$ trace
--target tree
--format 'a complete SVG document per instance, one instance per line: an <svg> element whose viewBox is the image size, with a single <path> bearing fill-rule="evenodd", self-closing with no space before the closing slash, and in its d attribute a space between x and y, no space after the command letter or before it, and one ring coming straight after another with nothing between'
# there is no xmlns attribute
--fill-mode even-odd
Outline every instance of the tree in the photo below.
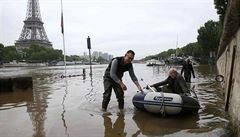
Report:
<svg viewBox="0 0 240 137"><path fill-rule="evenodd" d="M176 49L169 49L169 50L161 52L161 53L155 55L151 55L146 57L143 59L142 60L144 61L152 59L160 59L158 58L164 59L169 57L170 56L172 55L170 54L175 54L176 53ZM183 54L182 53L182 50L180 49L178 49L179 53Z"/></svg>
<svg viewBox="0 0 240 137"><path fill-rule="evenodd" d="M15 60L21 60L21 55L18 53L17 52L15 46L6 46L5 48L4 46L3 53L3 59L6 63L7 62Z"/></svg>
<svg viewBox="0 0 240 137"><path fill-rule="evenodd" d="M219 14L219 18L221 25L223 25L224 19L226 12L227 6L229 2L229 0L214 0L215 7L217 11L217 14Z"/></svg>
<svg viewBox="0 0 240 137"><path fill-rule="evenodd" d="M45 47L33 44L34 45L31 45L29 49L26 49L23 51L25 55L24 58L24 59L29 61L30 62L48 62L54 60L62 60L63 58L62 51L60 50L56 50L49 48L45 48Z"/></svg>
<svg viewBox="0 0 240 137"><path fill-rule="evenodd" d="M207 22L203 25L205 26L200 27L200 29L198 29L198 35L197 39L199 44L201 45L203 50L204 50L205 55L206 55L211 51L216 51L218 47L221 35L221 28L219 27L219 23L217 22L215 22L211 20Z"/></svg>
<svg viewBox="0 0 240 137"><path fill-rule="evenodd" d="M1 65L1 61L3 60L3 54L4 46L1 42L0 44L0 63Z"/></svg>
<svg viewBox="0 0 240 137"><path fill-rule="evenodd" d="M176 53L176 49L170 49L165 52L161 52L161 53L157 55L157 59L158 57L163 58L168 58L168 57L172 55L170 54L175 54Z"/></svg>
<svg viewBox="0 0 240 137"><path fill-rule="evenodd" d="M0 45L0 49L4 48L4 46L1 42Z"/></svg>
<svg viewBox="0 0 240 137"><path fill-rule="evenodd" d="M186 56L190 56L201 57L202 54L203 56L203 51L201 45L196 42L194 43L190 43L185 46L181 48L184 55Z"/></svg>
<svg viewBox="0 0 240 137"><path fill-rule="evenodd" d="M108 61L107 60L100 56L97 58L97 62L103 63Z"/></svg>

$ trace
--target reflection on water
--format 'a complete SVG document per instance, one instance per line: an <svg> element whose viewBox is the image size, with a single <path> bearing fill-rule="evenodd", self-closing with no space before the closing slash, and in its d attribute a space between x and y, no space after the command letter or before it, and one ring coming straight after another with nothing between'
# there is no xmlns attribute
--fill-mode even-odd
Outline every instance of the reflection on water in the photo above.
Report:
<svg viewBox="0 0 240 137"><path fill-rule="evenodd" d="M13 92L0 92L0 110L10 109L16 107L28 106L27 105L28 103L33 101L33 93L32 89L28 88L30 89L24 90L16 90Z"/></svg>
<svg viewBox="0 0 240 137"><path fill-rule="evenodd" d="M202 108L199 112L200 118L201 119L198 123L200 127L206 127L210 128L215 127L219 127L220 123L227 123L228 121L228 117L224 110L224 100L222 95L222 91L223 92L219 83L215 82L215 79L214 79L217 74L217 68L214 66L202 66L195 69L198 75L198 79L195 85L196 85L196 89L199 99Z"/></svg>
<svg viewBox="0 0 240 137"><path fill-rule="evenodd" d="M125 132L124 131L125 125L124 118L124 114L119 114L117 117L117 118L114 123L113 123L111 118L109 116L105 115L102 116L104 120L104 126L105 128L104 137L126 137L127 133Z"/></svg>
<svg viewBox="0 0 240 137"><path fill-rule="evenodd" d="M27 106L27 111L29 114L30 118L32 121L33 128L34 132L33 137L45 137L46 135L44 126L46 118L46 110L48 106L48 97L50 93L49 92L49 88L50 87L46 86L50 80L50 79L35 80L37 78L33 76L34 82L33 84L36 86L33 88L33 101L28 103Z"/></svg>
<svg viewBox="0 0 240 137"><path fill-rule="evenodd" d="M101 109L101 105L103 89L103 74L107 65L97 65L93 67L93 73L92 77L86 75L86 77L76 77L61 79L60 77L64 72L62 67L25 68L18 68L0 69L0 75L12 76L17 71L21 74L31 74L33 77L33 89L26 91L17 91L4 93L0 93L0 134L4 136L9 137L18 135L22 137L32 137L62 136L66 137L73 136L98 136L115 137L119 136L123 137L128 136L136 137L147 136L200 136L222 136L225 132L224 128L228 121L228 117L224 110L224 102L220 85L214 79L217 73L215 67L203 66L195 67L196 79L192 79L191 87L194 86L200 102L201 108L197 115L166 117L155 115L135 109L132 103L132 98L136 91L136 87L131 80L127 72L123 78L123 80L129 88L125 93L125 112L121 115L118 114L118 104L114 95L112 96L108 111L112 114L107 116L102 115ZM138 78L144 78L145 82L150 84L158 82L166 78L169 67L160 66L158 67L147 67L141 64L134 64L134 70ZM81 74L84 66L67 66L69 75L76 74ZM180 72L181 66L176 69ZM139 82L144 86L144 83Z"/></svg>
<svg viewBox="0 0 240 137"><path fill-rule="evenodd" d="M65 118L65 114L66 112L65 107L65 103L64 105L68 92L68 83L67 79L63 80L65 81L65 93L63 97L62 103L60 104L62 104L62 108L63 110L61 114L62 122L63 120L63 125L65 129L65 133L67 136L68 137L69 137L68 129L67 128L67 124Z"/></svg>
<svg viewBox="0 0 240 137"><path fill-rule="evenodd" d="M89 102L94 102L96 98L95 95L96 97L96 90L94 90L93 79L92 80L92 75L90 75L90 82L89 91L85 96L86 100Z"/></svg>
<svg viewBox="0 0 240 137"><path fill-rule="evenodd" d="M144 135L151 135L155 136L160 135L165 135L174 133L181 130L188 129L194 129L198 128L197 121L199 120L199 116L197 114L193 115L186 115L161 117L161 116L140 111L136 110L132 118L138 127L140 132Z"/></svg>

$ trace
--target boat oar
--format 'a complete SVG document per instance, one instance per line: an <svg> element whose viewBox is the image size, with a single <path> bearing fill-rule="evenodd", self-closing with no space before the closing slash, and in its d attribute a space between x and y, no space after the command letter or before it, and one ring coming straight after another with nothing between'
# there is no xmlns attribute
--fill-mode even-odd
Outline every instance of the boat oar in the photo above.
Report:
<svg viewBox="0 0 240 137"><path fill-rule="evenodd" d="M154 92L156 91L148 84L142 79L144 78L141 78L141 81L145 83L149 89L150 89Z"/></svg>

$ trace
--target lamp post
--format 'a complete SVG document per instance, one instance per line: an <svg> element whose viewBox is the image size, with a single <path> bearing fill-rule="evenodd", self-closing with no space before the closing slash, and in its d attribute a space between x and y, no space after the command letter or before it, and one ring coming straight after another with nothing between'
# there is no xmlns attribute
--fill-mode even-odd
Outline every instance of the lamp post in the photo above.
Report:
<svg viewBox="0 0 240 137"><path fill-rule="evenodd" d="M89 54L90 68L90 76L92 76L92 70L91 57L91 44L90 37L88 35L87 42L87 47L89 50Z"/></svg>

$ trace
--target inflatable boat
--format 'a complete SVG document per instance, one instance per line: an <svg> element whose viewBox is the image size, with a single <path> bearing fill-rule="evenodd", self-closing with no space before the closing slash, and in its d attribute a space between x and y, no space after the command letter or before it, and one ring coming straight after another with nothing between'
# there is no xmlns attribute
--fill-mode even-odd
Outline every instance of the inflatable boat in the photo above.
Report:
<svg viewBox="0 0 240 137"><path fill-rule="evenodd" d="M133 98L132 101L135 107L139 109L153 113L159 113L171 115L176 115L182 113L197 113L200 107L197 97L198 96L194 93L196 92L191 92L191 95L187 96L186 95L182 95L171 93L158 92L154 92L149 89L145 89L143 90L145 91L136 93Z"/></svg>

